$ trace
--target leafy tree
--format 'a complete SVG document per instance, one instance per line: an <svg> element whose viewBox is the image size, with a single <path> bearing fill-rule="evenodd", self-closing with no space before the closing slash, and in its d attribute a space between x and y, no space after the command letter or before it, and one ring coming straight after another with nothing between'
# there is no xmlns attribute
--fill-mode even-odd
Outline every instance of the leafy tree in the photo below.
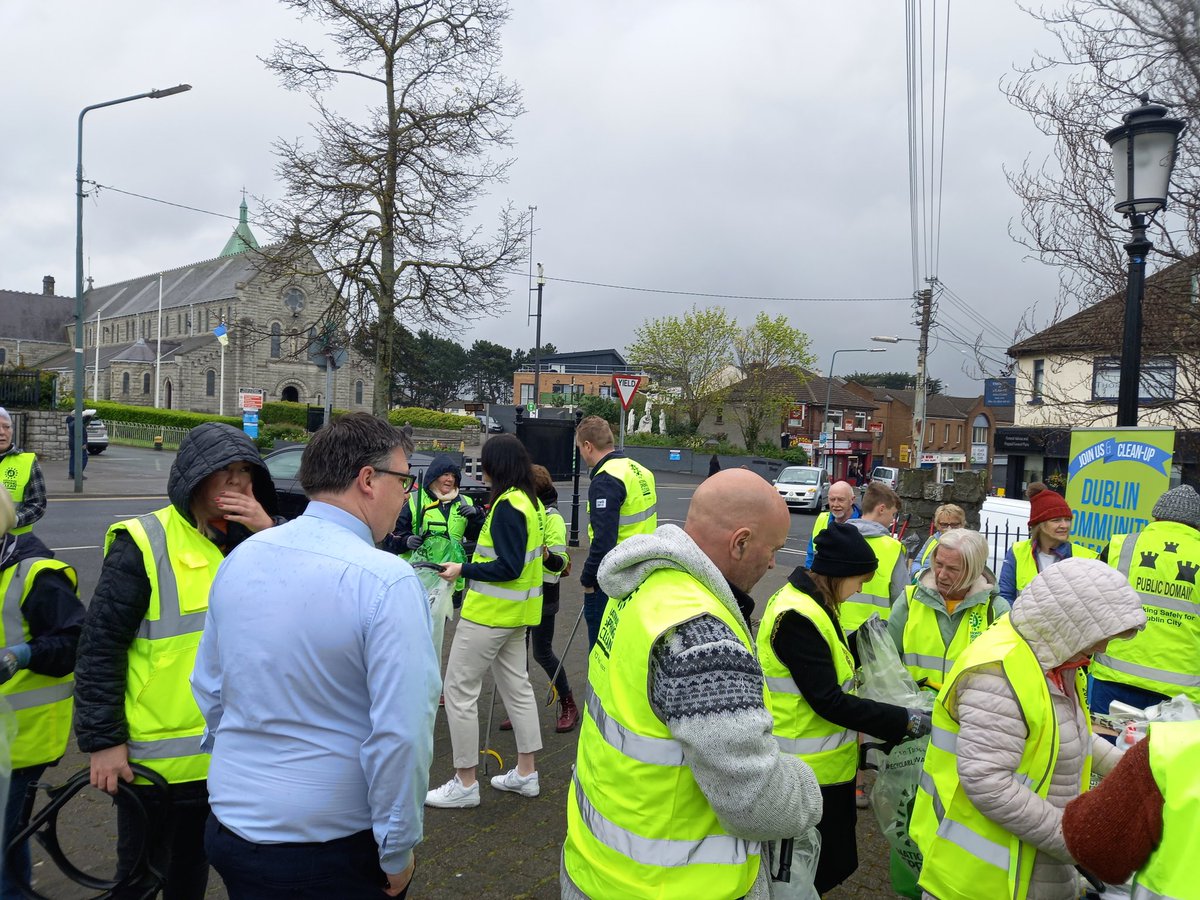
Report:
<svg viewBox="0 0 1200 900"><path fill-rule="evenodd" d="M407 366L407 374L397 369L397 378L405 378L407 386L407 398L410 405L441 410L459 395L468 367L468 353L456 341L436 336L427 330L421 329L414 340L405 333L409 340L397 343L403 350L406 344L411 346L411 352L399 354Z"/></svg>
<svg viewBox="0 0 1200 900"><path fill-rule="evenodd" d="M307 91L314 101L314 147L281 139L275 146L285 199L263 206L279 232L291 234L285 245L310 248L320 272L330 278L345 309L329 311L329 318L346 322L352 334L363 328L373 334L376 385L389 385L399 320L436 326L461 323L503 309L504 273L523 258L528 215L504 208L490 237L470 219L488 187L503 180L510 162L494 152L510 145L510 122L521 112L520 91L500 75L500 29L509 16L505 0L282 0L302 17L323 24L336 49L331 60L322 51L285 39L264 62L288 89ZM338 82L353 84L365 113L360 121L340 114L325 101L325 93ZM386 413L388 392L376 391L374 412Z"/></svg>
<svg viewBox="0 0 1200 900"><path fill-rule="evenodd" d="M579 398L579 407L585 417L595 415L600 416L609 422L615 433L619 430L619 417L621 413L619 404L615 400L595 395L585 394Z"/></svg>
<svg viewBox="0 0 1200 900"><path fill-rule="evenodd" d="M815 363L807 334L791 326L786 316L772 318L765 313L759 313L753 324L736 332L733 339L734 359L745 378L734 387L739 402L731 406L731 411L740 426L746 447L755 447L764 427L776 425L784 419L784 407L794 401L796 379L805 379L804 368ZM792 375L784 379L779 375Z"/></svg>
<svg viewBox="0 0 1200 900"><path fill-rule="evenodd" d="M866 373L855 372L845 378L849 381L853 381L863 385L887 388L895 390L916 389L916 374L905 372L888 372ZM926 377L928 394L942 394L944 386L940 378Z"/></svg>
<svg viewBox="0 0 1200 900"><path fill-rule="evenodd" d="M475 341L467 353L466 376L465 380L474 395L474 400L494 403L507 403L512 401L513 354L511 350L496 343L481 339Z"/></svg>
<svg viewBox="0 0 1200 900"><path fill-rule="evenodd" d="M641 366L655 378L657 388L678 397L674 404L688 419L691 426L697 428L709 410L719 404L723 391L722 375L733 362L732 344L738 328L722 307L712 307L702 310L694 308L681 318L673 316L646 320L637 330L633 341L626 350L631 363Z"/></svg>

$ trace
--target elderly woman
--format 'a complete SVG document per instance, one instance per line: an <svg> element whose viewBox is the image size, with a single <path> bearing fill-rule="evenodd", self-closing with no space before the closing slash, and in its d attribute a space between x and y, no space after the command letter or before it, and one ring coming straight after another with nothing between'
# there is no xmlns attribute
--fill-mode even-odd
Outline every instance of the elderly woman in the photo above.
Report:
<svg viewBox="0 0 1200 900"><path fill-rule="evenodd" d="M962 507L955 504L942 504L935 511L933 522L934 529L915 557L911 566L910 573L915 579L921 571L929 566L931 554L938 543L941 535L952 529L966 528L966 515Z"/></svg>
<svg viewBox="0 0 1200 900"><path fill-rule="evenodd" d="M1010 604L996 594L995 582L986 571L987 541L979 532L958 528L945 531L935 545L928 566L894 603L888 622L888 628L905 664L916 680L936 689L940 688L958 656L999 617L1010 610Z"/></svg>
<svg viewBox="0 0 1200 900"><path fill-rule="evenodd" d="M1015 900L1072 900L1080 895L1079 878L1063 837L1062 824L1065 805L1089 787L1092 768L1106 775L1120 758L1117 750L1091 733L1081 668L1113 639L1128 637L1145 627L1146 619L1140 600L1121 573L1096 560L1068 559L1036 575L1009 616L999 619L959 656L935 704L931 739L914 806L911 834L924 856L919 882L925 897L946 900L1005 897Z"/></svg>
<svg viewBox="0 0 1200 900"><path fill-rule="evenodd" d="M1030 502L1029 539L1014 544L1007 552L999 577L999 593L1011 604L1039 572L1062 560L1074 557L1097 558L1097 553L1085 547L1072 543L1069 538L1073 513L1063 497L1039 482L1028 485L1027 492Z"/></svg>

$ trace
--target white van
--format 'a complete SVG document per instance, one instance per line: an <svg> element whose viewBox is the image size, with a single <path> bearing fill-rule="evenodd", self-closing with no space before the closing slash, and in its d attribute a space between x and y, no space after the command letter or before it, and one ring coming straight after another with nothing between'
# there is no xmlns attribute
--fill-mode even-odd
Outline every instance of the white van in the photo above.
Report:
<svg viewBox="0 0 1200 900"><path fill-rule="evenodd" d="M980 531L987 540L989 547L989 566L998 576L1007 551L1013 544L1028 538L1028 521L1030 514L1030 504L1028 500L1004 497L988 496L984 501L980 511Z"/></svg>
<svg viewBox="0 0 1200 900"><path fill-rule="evenodd" d="M880 466L876 466L871 473L871 481L885 484L895 490L898 488L898 481L899 469L894 467Z"/></svg>

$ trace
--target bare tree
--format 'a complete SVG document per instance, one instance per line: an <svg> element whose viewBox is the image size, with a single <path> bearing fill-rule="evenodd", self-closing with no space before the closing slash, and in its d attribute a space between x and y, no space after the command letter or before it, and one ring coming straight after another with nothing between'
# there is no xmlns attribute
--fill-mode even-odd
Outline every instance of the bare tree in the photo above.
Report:
<svg viewBox="0 0 1200 900"><path fill-rule="evenodd" d="M509 124L521 111L520 90L500 75L499 31L509 15L504 0L282 0L301 16L325 25L337 59L297 42L281 41L265 63L288 89L307 91L313 99L315 148L309 150L302 141L277 141L278 173L285 186L283 201L265 204L265 215L291 237L282 244L310 249L318 271L301 273L330 278L343 308L328 312L374 349L376 415L387 411L397 321L443 330L504 308L503 274L523 258L527 219L506 205L490 235L469 220L487 189L504 179L511 160L491 158L491 151L510 146ZM339 81L353 87L357 101L364 97L372 104L361 122L338 113L326 100L327 92ZM294 266L296 253L290 252L285 262Z"/></svg>

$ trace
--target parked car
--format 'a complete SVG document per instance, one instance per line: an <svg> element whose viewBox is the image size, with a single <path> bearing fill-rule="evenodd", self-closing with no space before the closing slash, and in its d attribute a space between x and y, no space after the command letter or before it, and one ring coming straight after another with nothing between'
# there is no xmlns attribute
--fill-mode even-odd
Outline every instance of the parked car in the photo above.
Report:
<svg viewBox="0 0 1200 900"><path fill-rule="evenodd" d="M279 514L290 520L302 514L309 501L298 479L299 468L304 446L296 445L282 448L267 454L263 460L270 473L279 499ZM481 481L464 473L460 481L460 491L478 505L486 502L491 490ZM432 454L417 451L410 460L410 470L420 478L433 458Z"/></svg>
<svg viewBox="0 0 1200 900"><path fill-rule="evenodd" d="M880 466L876 466L871 473L871 481L885 484L895 490L898 486L899 469L894 467Z"/></svg>
<svg viewBox="0 0 1200 900"><path fill-rule="evenodd" d="M809 466L790 466L782 470L773 484L790 509L807 510L815 513L824 508L827 503L830 486L829 476L823 468Z"/></svg>
<svg viewBox="0 0 1200 900"><path fill-rule="evenodd" d="M504 430L503 426L490 416L476 415L476 417L480 422L482 429L488 433L502 433Z"/></svg>
<svg viewBox="0 0 1200 900"><path fill-rule="evenodd" d="M89 455L96 455L101 453L109 446L109 438L106 425L101 419L93 418L87 421L86 430L86 449Z"/></svg>

